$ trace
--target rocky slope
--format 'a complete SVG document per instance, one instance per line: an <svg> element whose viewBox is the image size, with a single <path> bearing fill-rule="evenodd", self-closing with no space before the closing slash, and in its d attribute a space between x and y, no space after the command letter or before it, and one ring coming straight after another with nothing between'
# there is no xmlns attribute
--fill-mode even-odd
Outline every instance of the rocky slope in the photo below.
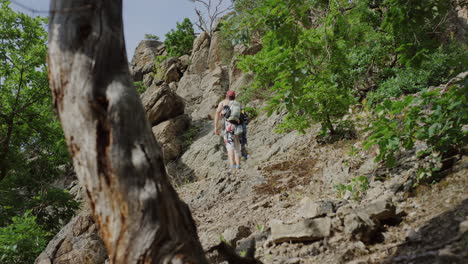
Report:
<svg viewBox="0 0 468 264"><path fill-rule="evenodd" d="M171 58L158 65L157 74L153 74L155 56L164 54L164 47L161 43L144 41L138 47L131 65L133 78L150 86L141 97L156 136L163 149L167 166L180 195L190 206L198 227L200 238L205 249L211 248L224 239L241 254L255 250L255 256L264 263L468 263L468 184L467 173L468 161L465 155L457 156L455 164L444 172L446 177L435 185L412 188L411 180L420 162L411 151L403 154L400 160L402 166L389 170L373 162L377 150L360 151L363 134L358 138L325 145L319 144L315 136L319 129L316 125L302 135L295 132L280 134L273 132L275 125L281 120L282 112L268 116L262 112L248 125L249 159L244 161L241 170L227 171L227 158L220 138L213 134L213 115L216 105L228 89L238 90L249 82L250 76L237 69L235 60L223 62L218 38L216 32L211 39L207 34L202 34L196 39L191 57ZM85 207L54 239L35 263L106 263L105 249L97 234L89 209ZM348 183L360 176L369 180L369 186L358 191L338 194L335 186ZM185 151L182 135L189 127L197 127L198 132L191 145ZM252 54L262 48L258 45L253 47L235 46L237 53ZM349 116L360 122L365 122L367 113L361 112ZM211 263L221 263L223 258L212 252ZM261 110L262 102L253 102L251 106Z"/></svg>

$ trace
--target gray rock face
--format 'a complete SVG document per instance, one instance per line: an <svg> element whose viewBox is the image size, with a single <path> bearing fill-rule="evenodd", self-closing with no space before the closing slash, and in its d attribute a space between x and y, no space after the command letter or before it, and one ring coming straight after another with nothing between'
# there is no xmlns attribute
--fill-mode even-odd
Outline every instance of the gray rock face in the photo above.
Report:
<svg viewBox="0 0 468 264"><path fill-rule="evenodd" d="M181 69L183 71L185 71L188 67L190 64L190 56L188 55L184 55L180 57L179 58Z"/></svg>
<svg viewBox="0 0 468 264"><path fill-rule="evenodd" d="M203 76L201 76L197 74L189 74L185 73L178 84L177 93L180 96L187 102L194 102L196 103L202 95L202 92L200 88L200 84ZM186 105L189 106L191 105Z"/></svg>
<svg viewBox="0 0 468 264"><path fill-rule="evenodd" d="M374 202L368 205L362 209L360 209L360 211L368 215L369 215L370 218L381 221L388 220L394 218L396 215L396 208L393 203L390 202L392 201L382 199Z"/></svg>
<svg viewBox="0 0 468 264"><path fill-rule="evenodd" d="M232 227L225 230L222 234L227 243L234 247L236 246L237 242L238 241L242 239L246 238L252 234L251 230L248 227L244 226L239 226L237 227Z"/></svg>
<svg viewBox="0 0 468 264"><path fill-rule="evenodd" d="M163 77L165 82L168 83L175 82L179 81L182 75L182 74L177 65L175 64L173 64L166 70Z"/></svg>
<svg viewBox="0 0 468 264"><path fill-rule="evenodd" d="M304 218L314 218L327 215L328 214L334 213L334 208L333 203L329 202L322 201L320 202L315 202L311 199L308 197L306 197L302 199L300 203L300 207L298 211L298 216Z"/></svg>
<svg viewBox="0 0 468 264"><path fill-rule="evenodd" d="M95 224L91 217L91 210L87 208L69 222L49 243L47 247L41 255L36 259L35 264L45 264L52 263L57 264L82 263L103 264L107 258L107 252L104 244L98 234Z"/></svg>
<svg viewBox="0 0 468 264"><path fill-rule="evenodd" d="M361 212L356 213L352 213L346 216L344 222L345 227L344 229L345 233L349 238L359 240L365 243L370 242L375 234L377 230L378 226L372 220L369 215Z"/></svg>
<svg viewBox="0 0 468 264"><path fill-rule="evenodd" d="M292 241L313 241L322 239L330 235L331 223L331 219L327 217L322 218L310 219L303 219L296 223L290 224L285 224L274 222L270 224L271 230L271 238L274 243L278 243Z"/></svg>
<svg viewBox="0 0 468 264"><path fill-rule="evenodd" d="M207 70L208 66L208 62L210 42L210 38L207 32L203 32L195 39L191 57L190 58L191 63L188 70L191 74L203 74Z"/></svg>
<svg viewBox="0 0 468 264"><path fill-rule="evenodd" d="M158 142L161 146L164 154L164 159L166 162L175 159L181 155L182 151L182 143L181 136L185 130L189 127L190 123L190 118L186 115L181 115L177 117L163 122L152 128L154 135Z"/></svg>
<svg viewBox="0 0 468 264"><path fill-rule="evenodd" d="M226 72L222 67L218 66L214 71L211 71L202 76L195 74L185 74L180 81L177 90L177 94L185 100L187 106L186 113L190 114L193 120L197 120L209 118L212 119L217 105L224 97L225 94L228 89L228 82Z"/></svg>
<svg viewBox="0 0 468 264"><path fill-rule="evenodd" d="M143 81L145 75L152 72L154 68L154 61L157 56L162 52L161 47L164 43L154 40L144 40L140 42L135 51L134 56L130 65L130 72L134 81Z"/></svg>
<svg viewBox="0 0 468 264"><path fill-rule="evenodd" d="M141 99L151 125L155 126L156 125L171 118L175 117L184 113L184 103L182 99L165 84L161 86L153 86L149 88L145 93L141 95Z"/></svg>
<svg viewBox="0 0 468 264"><path fill-rule="evenodd" d="M220 32L214 32L212 36L209 51L208 62L208 66L209 70L213 70L222 63L222 56L223 48L221 45L221 39Z"/></svg>

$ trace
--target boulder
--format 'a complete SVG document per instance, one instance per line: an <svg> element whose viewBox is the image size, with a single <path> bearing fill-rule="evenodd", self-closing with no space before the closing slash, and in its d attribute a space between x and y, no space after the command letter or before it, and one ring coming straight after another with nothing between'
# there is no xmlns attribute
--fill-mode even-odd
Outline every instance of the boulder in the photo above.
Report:
<svg viewBox="0 0 468 264"><path fill-rule="evenodd" d="M223 237L228 244L235 248L238 241L242 239L246 238L252 234L251 230L248 227L244 226L240 226L236 227L231 227L225 230L222 234Z"/></svg>
<svg viewBox="0 0 468 264"><path fill-rule="evenodd" d="M188 70L191 74L203 74L207 70L208 66L208 62L210 42L210 38L207 32L203 32L195 39L191 57L190 58L191 63Z"/></svg>
<svg viewBox="0 0 468 264"><path fill-rule="evenodd" d="M324 216L328 214L334 213L334 206L332 202L326 201L315 202L310 199L309 197L306 197L302 199L300 203L300 207L297 213L299 217L306 218L314 218Z"/></svg>
<svg viewBox="0 0 468 264"><path fill-rule="evenodd" d="M361 209L359 209L359 211L364 213L374 220L383 221L391 219L396 217L396 208L393 203L389 200L382 199L374 202L368 205Z"/></svg>
<svg viewBox="0 0 468 264"><path fill-rule="evenodd" d="M154 66L154 62L156 58L161 52L161 46L163 46L162 42L154 40L144 40L140 42L135 51L134 56L130 65L130 72L132 77L134 81L143 81L144 76L149 73L153 72Z"/></svg>
<svg viewBox="0 0 468 264"><path fill-rule="evenodd" d="M160 86L152 86L145 91L146 92L141 95L141 99L149 120L152 126L156 125L171 118L175 117L184 113L184 103L182 99L175 92L171 90L167 84L164 84Z"/></svg>
<svg viewBox="0 0 468 264"><path fill-rule="evenodd" d="M143 79L143 83L146 87L150 87L153 83L154 79L154 76L151 74L148 74L144 75Z"/></svg>
<svg viewBox="0 0 468 264"><path fill-rule="evenodd" d="M104 244L101 238L99 237L96 226L91 216L91 210L87 205L76 217L75 217L51 240L46 248L39 256L36 260L34 264L57 264L80 263L104 264L107 258L107 252Z"/></svg>
<svg viewBox="0 0 468 264"><path fill-rule="evenodd" d="M271 238L274 243L277 243L293 241L314 241L322 239L330 235L331 223L331 219L327 217L322 218L310 219L303 219L296 223L289 224L285 224L274 222L270 224L271 230Z"/></svg>
<svg viewBox="0 0 468 264"><path fill-rule="evenodd" d="M181 97L188 103L187 106L197 103L197 100L202 96L203 92L200 88L201 81L203 76L201 76L197 74L184 74L180 81L179 82L177 90L177 94Z"/></svg>
<svg viewBox="0 0 468 264"><path fill-rule="evenodd" d="M237 67L237 61L233 60L229 68L230 68L229 73L229 84L230 90L239 91L240 89L248 86L252 83L254 76L252 73L246 73Z"/></svg>
<svg viewBox="0 0 468 264"><path fill-rule="evenodd" d="M153 133L156 139L162 148L164 155L164 159L166 162L175 159L181 155L183 150L183 142L181 136L185 130L189 127L190 123L190 118L186 115L180 115L175 118L162 122L156 126L152 128Z"/></svg>
<svg viewBox="0 0 468 264"><path fill-rule="evenodd" d="M462 235L463 235L463 234L468 232L468 217L465 217L465 220L460 223L459 226L459 234Z"/></svg>
<svg viewBox="0 0 468 264"><path fill-rule="evenodd" d="M223 53L230 52L224 48L221 43L221 33L219 32L214 32L212 36L210 45L209 49L208 62L208 66L209 70L213 70L219 65L223 63L222 60Z"/></svg>
<svg viewBox="0 0 468 264"><path fill-rule="evenodd" d="M182 74L176 64L173 64L165 71L164 76L163 78L166 83L176 82L179 81L182 75Z"/></svg>
<svg viewBox="0 0 468 264"><path fill-rule="evenodd" d="M217 105L222 98L223 99L228 88L228 81L226 71L227 70L219 66L213 71L211 71L202 76L195 74L184 74L178 85L177 94L185 100L187 106L186 113L190 114L193 120L199 120L213 117Z"/></svg>
<svg viewBox="0 0 468 264"><path fill-rule="evenodd" d="M357 213L352 213L346 216L344 222L345 227L344 228L345 233L350 239L354 239L359 240L365 243L369 243L372 239L376 233L379 226L370 218L370 216L365 213L361 212L355 212Z"/></svg>
<svg viewBox="0 0 468 264"><path fill-rule="evenodd" d="M218 104L221 100L225 98L225 95L228 89L228 82L225 68L218 66L214 71L210 71L209 73L205 75L200 84L200 89L202 92L200 103L198 104L192 109L189 108L188 111L191 112L191 116L193 120L209 119L213 119L216 108Z"/></svg>
<svg viewBox="0 0 468 264"><path fill-rule="evenodd" d="M247 46L243 44L238 44L234 46L234 50L235 54L242 55L254 55L260 51L261 51L263 47L262 44L257 43L249 46Z"/></svg>
<svg viewBox="0 0 468 264"><path fill-rule="evenodd" d="M184 55L179 57L180 64L180 68L183 73L186 69L187 69L190 64L190 56L188 55Z"/></svg>

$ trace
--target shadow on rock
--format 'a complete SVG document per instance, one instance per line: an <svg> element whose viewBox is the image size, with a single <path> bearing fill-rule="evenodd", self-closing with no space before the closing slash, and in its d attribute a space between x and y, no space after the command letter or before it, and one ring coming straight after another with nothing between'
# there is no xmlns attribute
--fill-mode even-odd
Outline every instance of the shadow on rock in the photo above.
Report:
<svg viewBox="0 0 468 264"><path fill-rule="evenodd" d="M417 231L409 234L404 244L399 247L394 255L386 259L384 263L406 263L421 264L425 263L442 264L447 264L451 263L455 264L468 263L468 199L465 199L462 203L453 210L444 213L432 219L425 225Z"/></svg>

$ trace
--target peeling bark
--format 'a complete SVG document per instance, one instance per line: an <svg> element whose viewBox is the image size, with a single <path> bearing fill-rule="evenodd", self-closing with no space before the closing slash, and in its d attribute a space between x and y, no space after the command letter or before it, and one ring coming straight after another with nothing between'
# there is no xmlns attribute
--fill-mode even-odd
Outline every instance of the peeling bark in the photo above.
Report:
<svg viewBox="0 0 468 264"><path fill-rule="evenodd" d="M90 200L95 219L113 264L150 263L207 263L198 238L195 225L187 205L182 202L169 182L163 163L162 152L152 133L139 97L130 77L123 36L122 7L122 0L52 0L50 9L49 44L48 60L50 85L54 99L54 105L62 125L77 175Z"/></svg>

